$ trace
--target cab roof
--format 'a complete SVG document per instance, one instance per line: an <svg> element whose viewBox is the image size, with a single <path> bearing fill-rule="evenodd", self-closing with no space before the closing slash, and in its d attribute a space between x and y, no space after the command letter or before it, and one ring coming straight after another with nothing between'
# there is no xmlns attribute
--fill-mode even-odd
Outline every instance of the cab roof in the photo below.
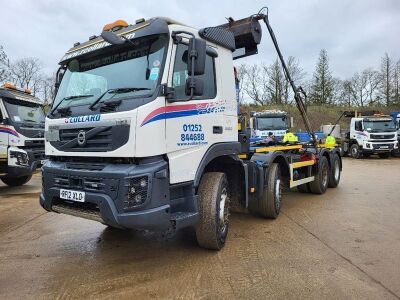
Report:
<svg viewBox="0 0 400 300"><path fill-rule="evenodd" d="M38 98L34 96L29 94L22 91L16 90L0 87L0 98L6 98L24 101L40 104L43 104L43 102Z"/></svg>

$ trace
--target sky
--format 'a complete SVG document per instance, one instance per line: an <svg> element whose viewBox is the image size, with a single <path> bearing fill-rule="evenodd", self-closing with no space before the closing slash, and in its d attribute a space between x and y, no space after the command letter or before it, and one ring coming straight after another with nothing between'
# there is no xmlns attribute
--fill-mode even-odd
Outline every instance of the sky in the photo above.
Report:
<svg viewBox="0 0 400 300"><path fill-rule="evenodd" d="M270 22L274 30L284 56L293 56L297 58L308 77L312 76L320 49L326 49L330 59L330 65L333 76L344 79L369 67L379 69L380 59L386 52L396 60L400 59L400 0L272 0L268 1L248 0L194 1L190 0L146 1L122 0L117 1L91 0L18 0L11 1L0 0L2 25L0 32L0 43L11 60L27 57L37 57L42 61L45 72L50 74L56 70L58 62L65 52L77 41L82 42L87 40L89 36L100 34L103 26L118 19L123 19L130 23L134 23L136 19L160 16L167 16L194 27L199 28L226 23L226 17L243 18L255 13L263 6L269 6ZM259 54L235 61L236 64L247 63L270 63L277 57L266 29L263 25L263 38L259 47Z"/></svg>

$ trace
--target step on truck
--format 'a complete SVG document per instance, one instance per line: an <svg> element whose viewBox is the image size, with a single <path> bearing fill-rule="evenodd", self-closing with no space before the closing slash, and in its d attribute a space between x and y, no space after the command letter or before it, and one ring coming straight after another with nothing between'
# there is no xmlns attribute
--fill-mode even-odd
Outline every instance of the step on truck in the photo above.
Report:
<svg viewBox="0 0 400 300"><path fill-rule="evenodd" d="M36 169L40 167L44 159L44 131L45 115L41 101L37 98L31 95L30 89L17 89L12 83L5 83L0 89L0 179L6 184L10 186L18 186L27 183L31 178Z"/></svg>
<svg viewBox="0 0 400 300"><path fill-rule="evenodd" d="M391 116L382 114L374 111L360 112L350 111L352 112L344 112L343 115L350 118L350 125L349 130L343 133L341 144L344 153L356 159L363 157L368 157L374 154L378 155L381 158L389 158L392 152L398 151L398 136L395 123Z"/></svg>
<svg viewBox="0 0 400 300"><path fill-rule="evenodd" d="M226 241L231 209L245 210L266 218L276 218L280 212L283 186L298 187L300 191L321 194L329 187L336 187L339 183L342 166L339 152L316 144L316 138L309 144L298 144L250 147L250 134L246 125L238 122L233 60L257 53L257 46L261 39L261 20L265 21L287 74L287 69L268 21L267 15L260 13L247 18L198 30L167 18L140 19L132 26L121 20L105 26L100 36L91 36L88 41L76 44L62 57L57 76L57 93L51 110L46 119L46 154L49 158L43 167L43 187L39 202L45 210L92 219L115 228L172 231L187 227L194 227L199 245L211 249L221 249ZM301 97L302 90L292 82L296 101L310 131Z"/></svg>

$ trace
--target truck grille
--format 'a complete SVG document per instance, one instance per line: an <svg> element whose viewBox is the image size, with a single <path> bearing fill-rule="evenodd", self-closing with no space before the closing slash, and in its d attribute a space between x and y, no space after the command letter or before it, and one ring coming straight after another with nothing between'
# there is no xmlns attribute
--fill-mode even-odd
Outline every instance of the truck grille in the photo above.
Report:
<svg viewBox="0 0 400 300"><path fill-rule="evenodd" d="M387 140L394 139L395 135L393 134L389 135L379 134L372 134L370 135L371 139L385 139Z"/></svg>
<svg viewBox="0 0 400 300"><path fill-rule="evenodd" d="M82 176L68 175L55 175L53 179L53 185L57 187L69 189L75 189L87 191L92 192L100 192L108 194L112 199L116 198L118 191L118 185L119 181L116 179L108 179L93 177Z"/></svg>
<svg viewBox="0 0 400 300"><path fill-rule="evenodd" d="M51 145L61 151L74 152L103 152L112 151L124 145L129 140L129 125L117 125L115 126L106 126L82 128L60 129L59 134L60 140L51 142ZM78 135L83 136L83 139L78 138Z"/></svg>

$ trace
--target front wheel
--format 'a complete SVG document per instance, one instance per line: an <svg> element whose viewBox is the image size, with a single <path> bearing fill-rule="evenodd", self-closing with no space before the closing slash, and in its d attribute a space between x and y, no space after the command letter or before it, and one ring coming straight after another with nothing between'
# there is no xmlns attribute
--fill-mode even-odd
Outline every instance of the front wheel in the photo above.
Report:
<svg viewBox="0 0 400 300"><path fill-rule="evenodd" d="M28 176L16 177L2 177L1 179L3 182L4 183L9 186L20 186L26 183L31 179L32 175L26 175Z"/></svg>
<svg viewBox="0 0 400 300"><path fill-rule="evenodd" d="M219 250L224 246L228 231L229 219L229 197L228 182L225 173L217 172L208 172L203 175L198 190L198 202L200 218L198 223L195 228L197 241L200 246L208 249Z"/></svg>
<svg viewBox="0 0 400 300"><path fill-rule="evenodd" d="M349 150L350 154L351 157L355 159L359 159L361 156L360 149L358 145L357 144L353 144L353 146L352 144Z"/></svg>

